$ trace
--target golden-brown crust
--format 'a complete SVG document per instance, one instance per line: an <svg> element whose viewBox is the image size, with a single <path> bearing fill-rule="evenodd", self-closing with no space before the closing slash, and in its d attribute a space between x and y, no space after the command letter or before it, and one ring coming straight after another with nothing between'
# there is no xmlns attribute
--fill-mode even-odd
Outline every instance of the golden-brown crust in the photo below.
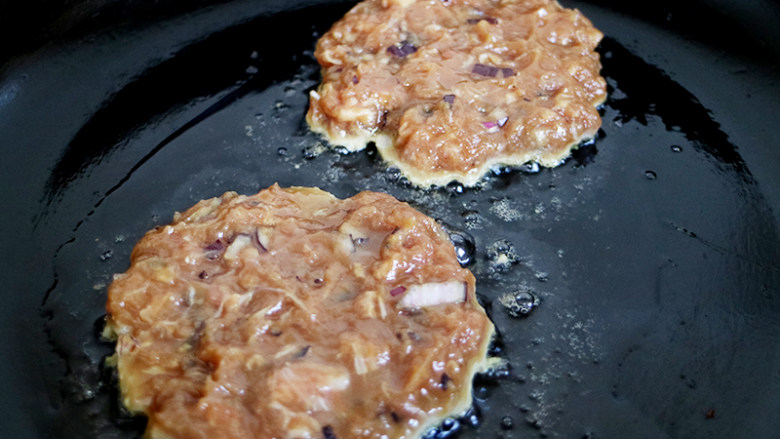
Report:
<svg viewBox="0 0 780 439"><path fill-rule="evenodd" d="M173 224L150 231L134 248L131 267L111 283L107 307L112 329L117 335L117 363L123 400L128 409L149 415L147 437L168 438L322 437L325 427L337 437L354 437L364 430L371 437L415 437L446 415L464 411L471 402L471 378L484 362L493 327L476 300L474 275L458 265L453 247L441 227L431 219L386 194L364 192L343 201L317 189L296 188L284 189L274 186L251 197L231 193L199 203L175 217Z"/></svg>
<svg viewBox="0 0 780 439"><path fill-rule="evenodd" d="M311 96L307 120L314 131L323 134L330 142L356 151L375 140L385 159L397 166L417 185L445 184L454 179L473 186L490 167L499 164L518 165L532 160L546 166L557 166L583 138L594 137L602 121L595 107L605 101L606 83L600 75L599 56L594 50L603 35L578 11L563 8L554 0L497 1L365 0L350 11L319 40L315 54L322 67L323 83Z"/></svg>

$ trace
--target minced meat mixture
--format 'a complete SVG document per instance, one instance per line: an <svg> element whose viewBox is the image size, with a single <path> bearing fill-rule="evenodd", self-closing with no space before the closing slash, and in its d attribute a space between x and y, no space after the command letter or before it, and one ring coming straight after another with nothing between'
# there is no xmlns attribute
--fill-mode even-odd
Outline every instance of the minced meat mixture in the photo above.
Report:
<svg viewBox="0 0 780 439"><path fill-rule="evenodd" d="M558 166L578 143L595 135L602 122L596 108L606 97L606 81L601 77L599 56L594 50L603 35L578 11L563 8L554 0L366 0L354 7L319 40L315 54L322 67L323 82L311 95L307 120L314 131L321 133L332 143L356 152L374 141L383 157L417 185L444 185L454 180L473 186L494 165L520 165L530 161L546 166Z"/></svg>
<svg viewBox="0 0 780 439"><path fill-rule="evenodd" d="M343 201L319 189L301 188L282 189L276 185L253 196L241 196L231 192L199 203L175 217L172 224L149 231L134 248L129 271L116 276L108 292L109 329L117 336L116 358L123 402L131 411L148 415L147 438L413 438L448 416L467 410L471 403L471 379L483 365L494 328L475 298L475 278L458 264L454 247L438 223L389 195L365 192Z"/></svg>

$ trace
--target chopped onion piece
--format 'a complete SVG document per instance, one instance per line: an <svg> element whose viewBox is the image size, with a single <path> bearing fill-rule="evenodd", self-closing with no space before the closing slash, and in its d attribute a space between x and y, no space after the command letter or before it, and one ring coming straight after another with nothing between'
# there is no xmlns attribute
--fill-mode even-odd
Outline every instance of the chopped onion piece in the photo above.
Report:
<svg viewBox="0 0 780 439"><path fill-rule="evenodd" d="M270 227L258 227L255 232L253 242L257 248L263 252L267 252L269 247L270 239L272 228Z"/></svg>
<svg viewBox="0 0 780 439"><path fill-rule="evenodd" d="M449 104L453 104L455 100L455 95L453 94L448 94L443 96L443 101L448 103Z"/></svg>
<svg viewBox="0 0 780 439"><path fill-rule="evenodd" d="M369 238L367 233L359 229L351 223L345 221L339 229L340 232L346 235L348 235L353 244L359 246L365 244Z"/></svg>
<svg viewBox="0 0 780 439"><path fill-rule="evenodd" d="M502 76L505 78L516 75L515 74L515 71L511 68L501 68Z"/></svg>
<svg viewBox="0 0 780 439"><path fill-rule="evenodd" d="M499 21L495 18L491 17L482 17L478 18L472 18L467 20L467 24L476 24L481 21L486 21L491 24L497 24L498 22Z"/></svg>
<svg viewBox="0 0 780 439"><path fill-rule="evenodd" d="M477 63L472 67L472 73L483 76L490 77L495 77L499 70L497 67L491 66L486 65Z"/></svg>
<svg viewBox="0 0 780 439"><path fill-rule="evenodd" d="M505 116L503 117L497 121L497 125L500 127L503 127L508 121L508 116Z"/></svg>
<svg viewBox="0 0 780 439"><path fill-rule="evenodd" d="M440 283L431 283L419 285L412 285L401 300L398 306L402 308L416 308L439 305L441 304L463 302L466 298L466 283L459 281L451 281Z"/></svg>
<svg viewBox="0 0 780 439"><path fill-rule="evenodd" d="M399 58L403 58L417 51L417 47L412 44L408 41L402 41L401 43L388 47L387 51L392 55Z"/></svg>
<svg viewBox="0 0 780 439"><path fill-rule="evenodd" d="M221 251L225 248L224 244L221 239L217 239L216 241L206 246L205 250L208 251Z"/></svg>
<svg viewBox="0 0 780 439"><path fill-rule="evenodd" d="M236 259L241 251L248 246L252 245L252 240L249 236L245 235L238 235L233 242L229 245L225 251L224 256L224 260L231 260Z"/></svg>
<svg viewBox="0 0 780 439"><path fill-rule="evenodd" d="M482 122L483 127L485 128L487 133L494 133L499 131L499 127L497 123L495 122Z"/></svg>
<svg viewBox="0 0 780 439"><path fill-rule="evenodd" d="M208 259L213 261L219 259L221 255L225 248L225 246L221 239L217 239L216 241L212 243L205 247L205 257Z"/></svg>
<svg viewBox="0 0 780 439"><path fill-rule="evenodd" d="M403 293L406 291L406 287L402 286L397 286L399 287L394 288L391 290L390 291L391 296L393 296L393 297Z"/></svg>

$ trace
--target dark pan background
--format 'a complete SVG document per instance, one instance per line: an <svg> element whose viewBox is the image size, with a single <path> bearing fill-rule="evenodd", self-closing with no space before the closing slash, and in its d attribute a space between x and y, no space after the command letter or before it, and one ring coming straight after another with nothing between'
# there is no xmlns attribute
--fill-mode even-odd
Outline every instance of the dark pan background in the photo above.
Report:
<svg viewBox="0 0 780 439"><path fill-rule="evenodd" d="M112 372L101 365L113 346L100 340L106 289L113 273L126 270L133 243L149 228L169 222L174 211L230 190L251 194L275 182L285 185L317 185L344 198L365 189L389 192L442 221L454 234L474 240L471 268L478 277L478 293L501 334L494 352L508 360L509 371L476 379L474 411L438 432L438 437L571 438L777 438L780 431L780 147L776 134L780 125L780 5L772 1L563 2L584 12L607 35L599 50L610 89L600 136L557 169L504 170L488 177L480 189L415 190L369 150L348 156L326 148L305 126L306 94L320 79L312 51L315 41L352 3L316 1L61 1L7 1L0 5L0 112L3 290L0 320L1 433L4 438L133 438L142 433L144 422L121 411ZM496 298L517 292L534 294L540 304L525 318L512 317ZM500 252L508 254L510 264L496 263Z"/></svg>

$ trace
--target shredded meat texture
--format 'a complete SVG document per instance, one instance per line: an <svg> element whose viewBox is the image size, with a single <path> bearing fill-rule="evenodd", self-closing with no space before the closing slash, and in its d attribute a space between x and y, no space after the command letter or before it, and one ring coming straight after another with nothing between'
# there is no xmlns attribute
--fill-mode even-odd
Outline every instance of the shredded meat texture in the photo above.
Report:
<svg viewBox="0 0 780 439"><path fill-rule="evenodd" d="M147 438L413 438L445 418L471 407L471 377L484 366L494 327L475 298L475 278L458 264L454 248L443 229L430 218L386 194L364 192L343 201L317 188L281 188L276 185L253 196L241 196L231 192L199 203L175 217L172 224L149 231L133 250L130 269L116 276L108 292L109 327L117 336L116 359L123 402L129 410L148 415Z"/></svg>
<svg viewBox="0 0 780 439"><path fill-rule="evenodd" d="M606 81L599 75L601 65L595 49L603 35L578 11L563 8L554 0L366 0L354 7L319 40L315 54L322 67L322 84L311 95L307 120L314 131L323 134L330 142L356 152L374 141L384 158L403 172L411 182L420 185L444 185L454 180L473 186L494 165L520 165L530 161L546 166L558 166L582 140L594 137L602 123L596 107L606 98Z"/></svg>

